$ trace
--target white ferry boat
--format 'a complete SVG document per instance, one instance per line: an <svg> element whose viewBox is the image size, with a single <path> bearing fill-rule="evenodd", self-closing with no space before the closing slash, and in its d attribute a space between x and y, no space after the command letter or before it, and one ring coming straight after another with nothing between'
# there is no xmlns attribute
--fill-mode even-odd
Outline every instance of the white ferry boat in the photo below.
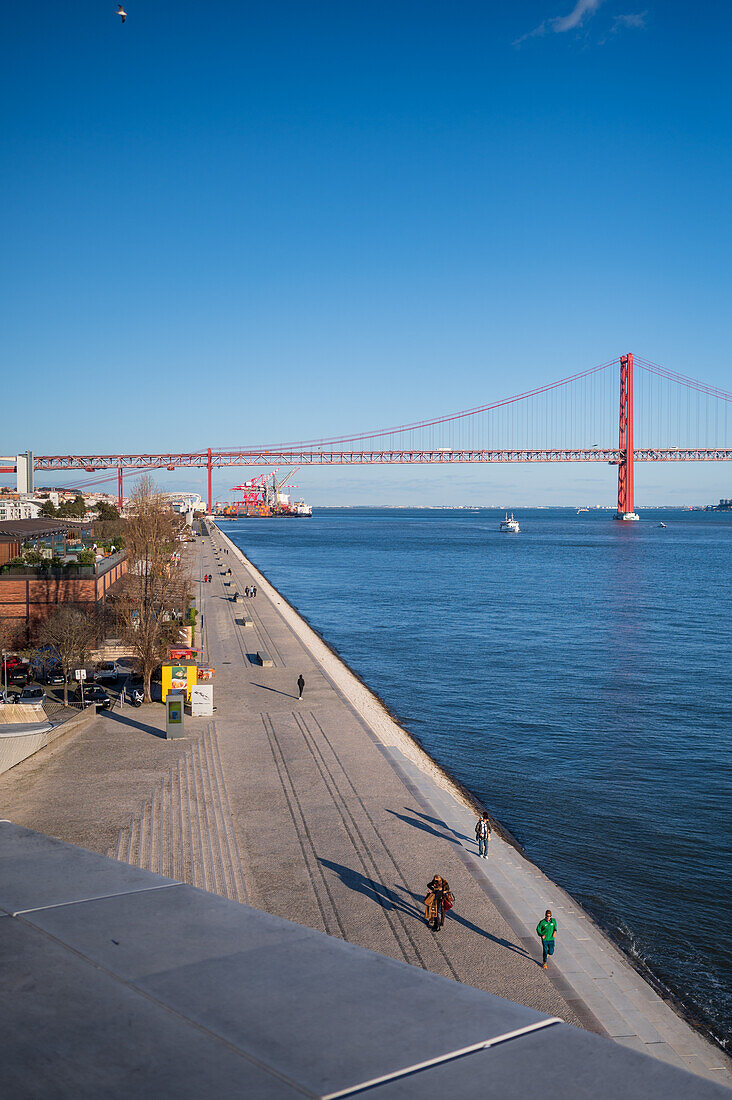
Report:
<svg viewBox="0 0 732 1100"><path fill-rule="evenodd" d="M500 531L506 533L520 533L520 527L512 512L510 518L506 512L504 520L500 521Z"/></svg>

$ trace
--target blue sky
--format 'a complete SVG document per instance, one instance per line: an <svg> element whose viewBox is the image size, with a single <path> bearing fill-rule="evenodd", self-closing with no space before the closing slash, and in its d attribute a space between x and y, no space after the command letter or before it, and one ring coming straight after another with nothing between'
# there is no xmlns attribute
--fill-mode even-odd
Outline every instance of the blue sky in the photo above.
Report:
<svg viewBox="0 0 732 1100"><path fill-rule="evenodd" d="M280 1L261 5L233 0L129 0L124 27L109 0L42 1L4 6L0 93L3 110L0 301L0 350L3 366L3 455L27 448L43 453L187 450L354 432L472 407L560 377L630 350L713 384L730 389L730 46L732 10L720 3L671 0L514 0L510 3ZM613 502L615 472L607 467L425 469L301 470L296 483L313 503L536 503ZM638 503L702 502L732 493L728 468L687 466L638 470ZM247 475L236 471L216 474L216 497ZM203 488L198 473L167 475L169 483Z"/></svg>

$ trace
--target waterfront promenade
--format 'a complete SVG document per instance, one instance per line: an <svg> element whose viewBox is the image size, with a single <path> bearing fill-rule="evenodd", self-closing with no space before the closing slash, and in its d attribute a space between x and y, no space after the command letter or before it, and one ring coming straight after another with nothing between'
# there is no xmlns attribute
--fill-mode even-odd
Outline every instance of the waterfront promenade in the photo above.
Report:
<svg viewBox="0 0 732 1100"><path fill-rule="evenodd" d="M214 720L187 720L186 739L170 743L156 737L161 707L100 715L90 730L27 761L0 779L2 817L204 888L582 1026L721 1083L730 1083L727 1060L664 1004L572 900L506 842L494 836L488 861L477 860L473 835L474 814L466 799L398 728L371 694L354 678L220 532L198 541L196 574L212 573L213 583L197 585L205 655L216 670ZM421 899L435 871L449 879L457 904L437 937L423 924ZM549 906L560 926L554 967L542 972L535 924ZM234 604L231 596L253 582L260 588L256 599ZM256 664L257 650L269 653L273 667ZM306 682L304 698L298 702L296 680L301 672ZM216 558L213 543L230 550Z"/></svg>

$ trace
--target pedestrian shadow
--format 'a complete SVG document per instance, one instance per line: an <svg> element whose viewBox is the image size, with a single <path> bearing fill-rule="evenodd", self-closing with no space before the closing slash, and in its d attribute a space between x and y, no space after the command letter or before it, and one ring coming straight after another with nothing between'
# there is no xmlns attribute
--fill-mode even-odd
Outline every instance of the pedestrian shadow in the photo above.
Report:
<svg viewBox="0 0 732 1100"><path fill-rule="evenodd" d="M290 699L298 699L298 695L276 689L267 685L251 682L250 686L259 688L282 695Z"/></svg>
<svg viewBox="0 0 732 1100"><path fill-rule="evenodd" d="M405 807L409 812L414 814L422 819L435 825L440 825L452 833L457 838L469 842L474 839L459 832L451 827L445 822L438 818L432 817L417 810Z"/></svg>
<svg viewBox="0 0 732 1100"><path fill-rule="evenodd" d="M166 731L157 727L139 722L116 710L100 711L98 716L103 716L107 719L139 730L162 739L166 739Z"/></svg>
<svg viewBox="0 0 732 1100"><path fill-rule="evenodd" d="M511 952L515 953L535 961L534 956L524 948L500 937L494 935L465 918L453 908L445 917L446 922L453 921ZM422 896L411 891L404 887L396 887L412 898L421 901Z"/></svg>
<svg viewBox="0 0 732 1100"><path fill-rule="evenodd" d="M419 814L415 817L410 817L387 808L386 812L415 828L441 839L456 843L469 840L469 838L454 830L438 819L429 817L423 814ZM408 813L417 815L418 812L405 807ZM441 831L433 826L440 826L448 832Z"/></svg>
<svg viewBox="0 0 732 1100"><path fill-rule="evenodd" d="M423 917L422 909L408 902L396 892L383 884L368 878L360 872L354 869L323 858L318 857L320 864L335 872L346 887L351 890L362 894L378 904L387 911L400 911L412 917Z"/></svg>
<svg viewBox="0 0 732 1100"><path fill-rule="evenodd" d="M384 910L401 912L424 923L424 896L398 884L392 889L367 877L355 869L318 857L320 864L335 872L346 887L361 894L380 905ZM509 951L534 961L534 957L525 949L509 941L490 933L458 913L453 909L446 916L446 923L451 921Z"/></svg>

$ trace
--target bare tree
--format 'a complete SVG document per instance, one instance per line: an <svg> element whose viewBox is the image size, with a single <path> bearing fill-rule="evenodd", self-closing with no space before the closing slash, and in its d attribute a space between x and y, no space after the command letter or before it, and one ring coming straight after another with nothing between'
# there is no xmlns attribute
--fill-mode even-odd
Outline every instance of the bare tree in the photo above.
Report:
<svg viewBox="0 0 732 1100"><path fill-rule="evenodd" d="M190 582L177 553L180 521L160 494L151 478L146 475L139 479L127 507L126 547L128 558L128 571L124 578L123 591L118 603L120 624L137 657L144 684L144 701L150 702L150 682L153 670L166 657L169 646L179 641L182 622L188 600Z"/></svg>
<svg viewBox="0 0 732 1100"><path fill-rule="evenodd" d="M93 619L87 614L72 605L61 605L38 628L38 639L41 643L53 647L56 653L64 675L64 704L68 706L68 686L72 670L85 664L94 643L95 636Z"/></svg>
<svg viewBox="0 0 732 1100"><path fill-rule="evenodd" d="M5 618L0 620L0 648L4 651L13 651L24 644L25 628L25 620Z"/></svg>

